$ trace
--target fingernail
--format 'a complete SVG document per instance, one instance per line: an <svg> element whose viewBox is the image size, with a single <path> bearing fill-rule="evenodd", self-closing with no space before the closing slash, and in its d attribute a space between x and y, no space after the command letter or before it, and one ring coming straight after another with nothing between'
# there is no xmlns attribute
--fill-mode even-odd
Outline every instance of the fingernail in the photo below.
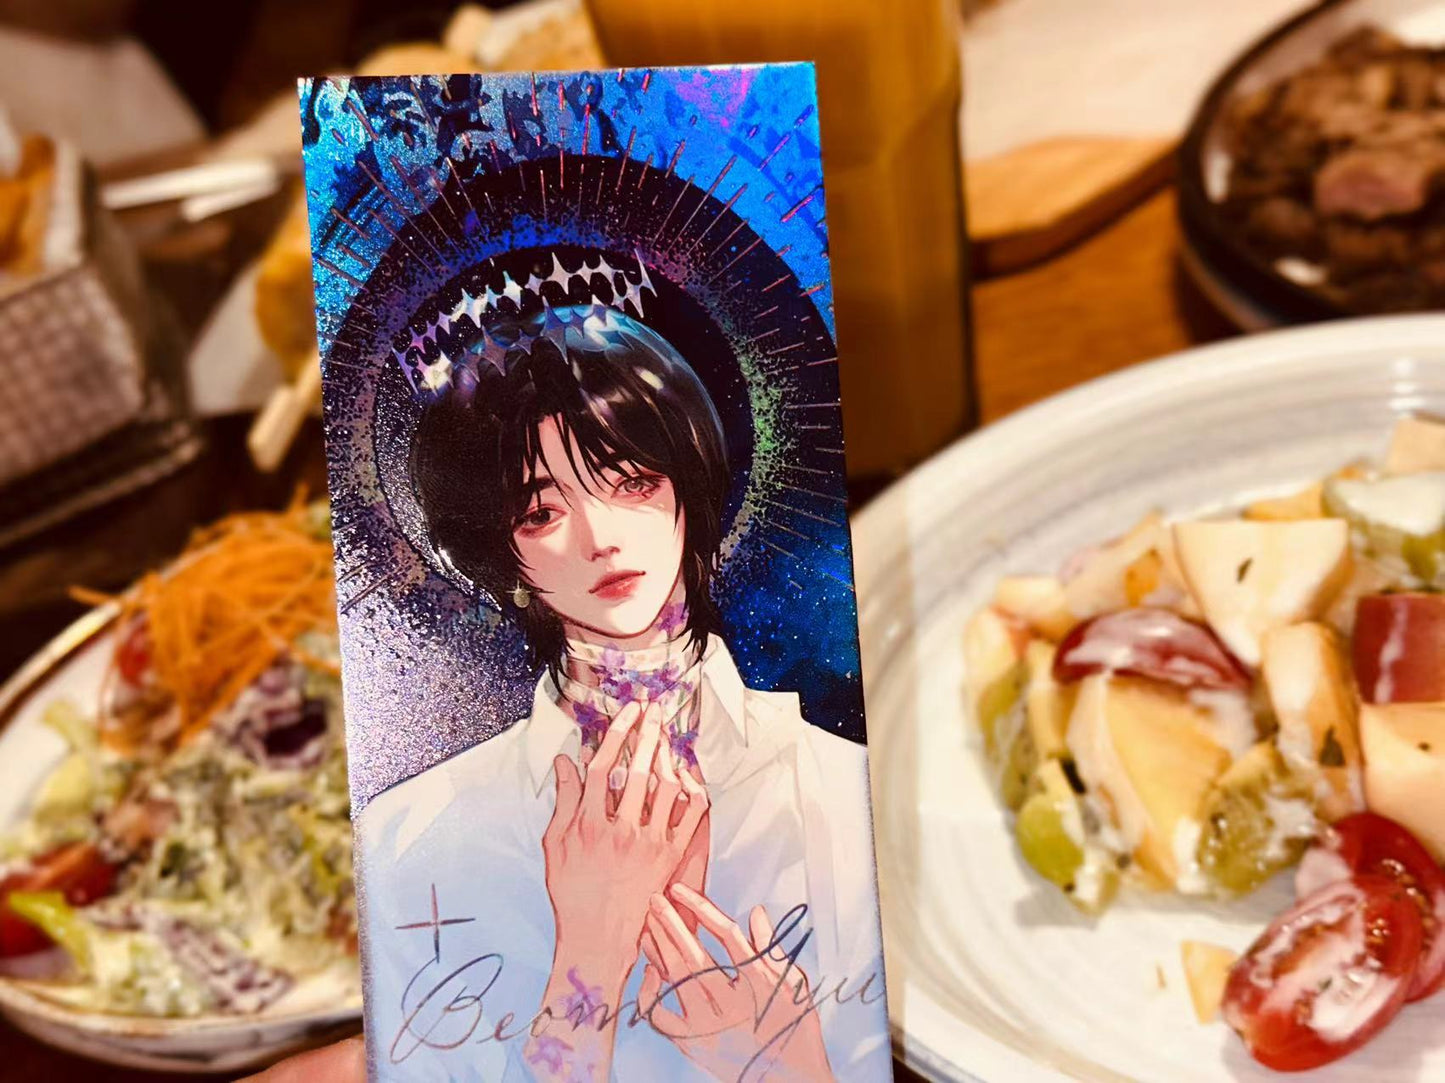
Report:
<svg viewBox="0 0 1445 1083"><path fill-rule="evenodd" d="M653 911L659 914L665 914L668 906L667 902L664 896L660 894L653 894L650 899L650 906Z"/></svg>
<svg viewBox="0 0 1445 1083"><path fill-rule="evenodd" d="M691 890L687 885L680 883L675 883L669 887L668 891L673 897L686 900L692 894Z"/></svg>

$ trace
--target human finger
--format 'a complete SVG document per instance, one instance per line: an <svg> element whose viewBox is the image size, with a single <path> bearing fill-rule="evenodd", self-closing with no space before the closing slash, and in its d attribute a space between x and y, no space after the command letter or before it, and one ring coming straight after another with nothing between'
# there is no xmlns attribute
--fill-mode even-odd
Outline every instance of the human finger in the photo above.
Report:
<svg viewBox="0 0 1445 1083"><path fill-rule="evenodd" d="M689 771L683 770L678 775L681 786L687 800L686 806L672 834L672 842L679 847L685 847L696 831L709 806L709 798L705 787L694 779Z"/></svg>
<svg viewBox="0 0 1445 1083"><path fill-rule="evenodd" d="M559 754L554 760L554 771L556 786L556 798L552 816L544 835L544 842L555 842L571 823L582 798L582 780L576 764L566 754Z"/></svg>
<svg viewBox="0 0 1445 1083"><path fill-rule="evenodd" d="M654 703L647 706L627 774L627 778L617 812L618 819L631 823L641 824L642 813L648 794L648 785L653 773L653 761L658 748L662 726L660 705Z"/></svg>
<svg viewBox="0 0 1445 1083"><path fill-rule="evenodd" d="M697 975L700 970L706 970L713 965L710 956L700 968L689 961L689 954L682 949L675 938L666 931L657 912L650 910L644 929L642 944L644 954L652 965L658 968L670 989L676 993L686 1016L718 1010L718 1003ZM653 897L667 905L662 896ZM702 946L695 945L700 952Z"/></svg>
<svg viewBox="0 0 1445 1083"><path fill-rule="evenodd" d="M593 815L605 815L608 789L608 778L620 755L629 735L642 716L642 705L636 702L630 702L623 707L612 721L596 753L588 764L583 796L583 812Z"/></svg>
<svg viewBox="0 0 1445 1083"><path fill-rule="evenodd" d="M682 792L678 773L673 764L672 752L668 742L664 740L659 743L654 759L653 771L657 786L652 792L648 823L659 831L664 833L671 827L678 799Z"/></svg>
<svg viewBox="0 0 1445 1083"><path fill-rule="evenodd" d="M755 960L758 954L738 924L705 896L684 883L672 884L668 891L675 903L688 909L697 919L700 924L717 938L733 963L740 968Z"/></svg>
<svg viewBox="0 0 1445 1083"><path fill-rule="evenodd" d="M357 1036L332 1045L300 1054L287 1059L259 1074L247 1078L243 1083L365 1083L366 1075L365 1055L363 1039Z"/></svg>
<svg viewBox="0 0 1445 1083"><path fill-rule="evenodd" d="M688 1036L688 1029L685 1017L662 1005L661 991L663 979L658 968L649 962L645 967L642 981L637 999L637 1009L639 1014L664 1036L675 1039Z"/></svg>

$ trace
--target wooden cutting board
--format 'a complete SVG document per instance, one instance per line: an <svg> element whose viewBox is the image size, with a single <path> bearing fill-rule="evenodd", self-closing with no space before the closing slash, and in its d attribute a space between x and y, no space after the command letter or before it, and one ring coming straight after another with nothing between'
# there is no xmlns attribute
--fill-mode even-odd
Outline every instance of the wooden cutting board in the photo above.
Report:
<svg viewBox="0 0 1445 1083"><path fill-rule="evenodd" d="M1295 0L1122 0L998 0L968 14L963 43L965 85L962 134L967 210L977 272L984 275L1009 271L1046 258L1094 231L1170 179L1173 152L1200 97L1217 75L1257 39L1310 4Z"/></svg>

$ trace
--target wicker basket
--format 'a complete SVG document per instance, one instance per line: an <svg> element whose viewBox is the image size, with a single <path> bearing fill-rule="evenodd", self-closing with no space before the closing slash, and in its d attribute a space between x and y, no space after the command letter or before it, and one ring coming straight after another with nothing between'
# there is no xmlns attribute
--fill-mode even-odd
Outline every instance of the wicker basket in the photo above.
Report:
<svg viewBox="0 0 1445 1083"><path fill-rule="evenodd" d="M33 472L91 444L139 416L146 399L144 293L138 262L117 228L103 212L72 148L56 146L54 191L45 236L45 270L37 275L0 288L0 485Z"/></svg>

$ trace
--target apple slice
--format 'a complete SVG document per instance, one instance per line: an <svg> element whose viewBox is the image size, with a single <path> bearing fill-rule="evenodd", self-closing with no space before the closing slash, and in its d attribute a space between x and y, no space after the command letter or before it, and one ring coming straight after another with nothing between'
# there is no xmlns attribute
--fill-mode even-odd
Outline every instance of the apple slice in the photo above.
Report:
<svg viewBox="0 0 1445 1083"><path fill-rule="evenodd" d="M1062 639L1077 622L1069 609L1063 583L1054 576L1010 576L1002 578L995 589L994 607L1024 622L1045 638L1055 641Z"/></svg>
<svg viewBox="0 0 1445 1083"><path fill-rule="evenodd" d="M1257 521L1291 521L1322 518L1325 514L1322 482L1317 482L1300 492L1280 497L1256 501L1247 506L1243 512L1244 518Z"/></svg>
<svg viewBox="0 0 1445 1083"><path fill-rule="evenodd" d="M1394 428L1385 463L1385 472L1396 475L1430 471L1445 471L1445 421L1421 416L1401 418Z"/></svg>
<svg viewBox="0 0 1445 1083"><path fill-rule="evenodd" d="M1034 640L1028 646L1025 657L1029 676L1026 694L1026 722L1040 761L1067 757L1066 737L1069 711L1072 704L1073 693L1071 688L1061 685L1054 679L1055 647L1042 640Z"/></svg>
<svg viewBox="0 0 1445 1083"><path fill-rule="evenodd" d="M1445 703L1419 704L1363 705L1360 716L1360 732L1365 761L1365 795L1369 809L1394 820L1411 831L1438 861L1445 862Z"/></svg>
<svg viewBox="0 0 1445 1083"><path fill-rule="evenodd" d="M1358 599L1353 642L1353 662L1362 697L1367 703L1383 704L1445 701L1445 596L1420 593L1374 594Z"/></svg>
<svg viewBox="0 0 1445 1083"><path fill-rule="evenodd" d="M1196 1017L1201 1024L1211 1023L1218 1017L1230 969L1238 958L1238 952L1217 945L1196 941L1184 941L1181 945L1182 964Z"/></svg>
<svg viewBox="0 0 1445 1083"><path fill-rule="evenodd" d="M1081 681L1069 723L1068 745L1085 788L1102 798L1112 811L1126 847L1133 851L1141 869L1163 885L1175 885L1181 871L1174 844L1181 825L1197 824L1207 793L1230 763L1230 755L1210 735L1215 722L1208 711L1191 703L1184 695L1156 682L1096 675Z"/></svg>
<svg viewBox="0 0 1445 1083"><path fill-rule="evenodd" d="M1356 700L1340 642L1333 629L1324 624L1307 622L1271 630L1264 638L1261 670L1278 724L1276 745L1287 766L1310 785L1319 814L1329 822L1364 809Z"/></svg>
<svg viewBox="0 0 1445 1083"><path fill-rule="evenodd" d="M1352 479L1332 478L1325 484L1325 504L1331 513L1348 521L1368 554L1399 566L1427 584L1445 579L1445 472L1437 471L1397 476Z"/></svg>
<svg viewBox="0 0 1445 1083"><path fill-rule="evenodd" d="M1186 580L1208 623L1241 662L1257 667L1261 657L1261 639L1270 629L1317 617L1349 578L1351 563L1349 527L1342 519L1317 519L1286 522L1204 521L1175 524L1174 531L1177 552Z"/></svg>
<svg viewBox="0 0 1445 1083"><path fill-rule="evenodd" d="M1005 676L1020 662L1029 638L1027 630L1020 622L990 607L985 607L976 613L965 628L963 646L965 666L965 682L972 702L976 704L988 689Z"/></svg>
<svg viewBox="0 0 1445 1083"><path fill-rule="evenodd" d="M1179 608L1187 617L1193 604L1179 569L1169 528L1158 512L1151 512L1125 535L1076 558L1063 577L1066 604L1070 613L1079 620L1138 604L1147 604Z"/></svg>

